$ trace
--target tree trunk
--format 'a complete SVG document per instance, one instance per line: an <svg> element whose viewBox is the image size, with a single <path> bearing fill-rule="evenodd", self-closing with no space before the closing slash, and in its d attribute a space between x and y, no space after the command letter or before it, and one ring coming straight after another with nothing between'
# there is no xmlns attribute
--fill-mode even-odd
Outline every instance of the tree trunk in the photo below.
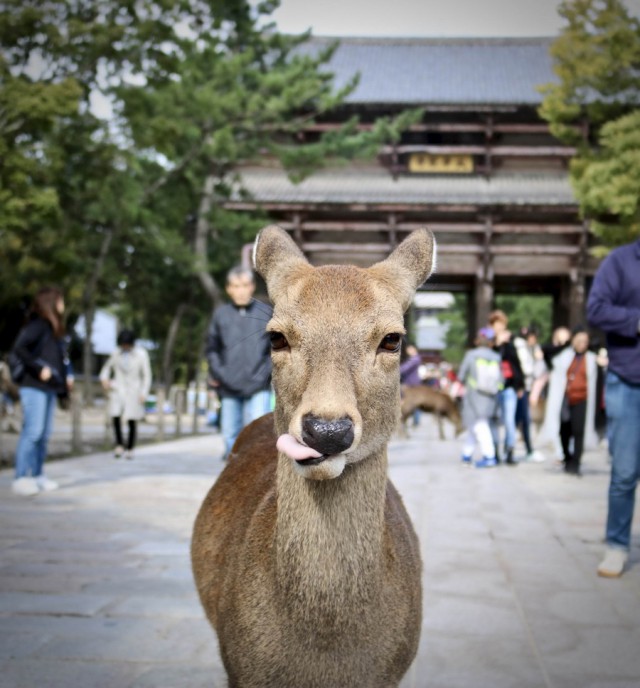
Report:
<svg viewBox="0 0 640 688"><path fill-rule="evenodd" d="M93 321L95 313L95 307L84 308L83 314L85 322L85 333L82 350L82 369L83 373L82 402L85 406L92 406L94 401L93 396L93 388L92 384L93 366L92 336L93 328Z"/></svg>
<svg viewBox="0 0 640 688"><path fill-rule="evenodd" d="M98 283L103 271L106 260L115 232L115 228L107 228L105 232L92 272L85 286L82 299L85 322L85 336L83 344L83 403L89 406L93 405L93 388L92 384L93 366L93 354L91 341L95 311L95 299Z"/></svg>
<svg viewBox="0 0 640 688"><path fill-rule="evenodd" d="M214 310L221 302L221 292L208 270L208 241L210 230L209 216L212 206L216 183L219 179L219 175L209 174L205 179L199 203L194 241L194 249L196 260L196 273L202 286L212 302Z"/></svg>
<svg viewBox="0 0 640 688"><path fill-rule="evenodd" d="M166 394L168 395L173 381L173 369L172 365L173 359L173 351L181 322L188 304L184 302L179 304L169 327L165 341L162 365L162 376Z"/></svg>

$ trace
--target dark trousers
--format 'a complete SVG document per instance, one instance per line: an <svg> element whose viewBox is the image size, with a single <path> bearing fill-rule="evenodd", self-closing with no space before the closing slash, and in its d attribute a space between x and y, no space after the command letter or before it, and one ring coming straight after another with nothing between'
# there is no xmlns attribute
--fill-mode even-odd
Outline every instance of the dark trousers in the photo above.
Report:
<svg viewBox="0 0 640 688"><path fill-rule="evenodd" d="M518 399L516 409L516 426L520 426L523 440L525 445L527 454L531 454L533 451L530 435L530 422L529 399L529 392L525 390Z"/></svg>
<svg viewBox="0 0 640 688"><path fill-rule="evenodd" d="M569 405L569 419L561 421L560 430L560 436L564 456L565 470L566 472L575 474L579 473L581 458L583 451L587 404L586 400L573 405ZM573 437L573 452L570 451L570 442Z"/></svg>
<svg viewBox="0 0 640 688"><path fill-rule="evenodd" d="M137 422L134 420L128 420L128 436L127 449L131 450L135 447L137 426ZM125 446L123 440L121 424L121 417L113 417L113 424L117 446Z"/></svg>

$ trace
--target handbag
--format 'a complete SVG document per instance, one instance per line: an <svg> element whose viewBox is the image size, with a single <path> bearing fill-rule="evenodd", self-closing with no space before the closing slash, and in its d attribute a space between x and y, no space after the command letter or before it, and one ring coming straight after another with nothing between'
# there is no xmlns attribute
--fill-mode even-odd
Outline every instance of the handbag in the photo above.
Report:
<svg viewBox="0 0 640 688"><path fill-rule="evenodd" d="M503 359L501 362L501 371L504 379L507 380L513 378L514 374L513 367L510 361Z"/></svg>

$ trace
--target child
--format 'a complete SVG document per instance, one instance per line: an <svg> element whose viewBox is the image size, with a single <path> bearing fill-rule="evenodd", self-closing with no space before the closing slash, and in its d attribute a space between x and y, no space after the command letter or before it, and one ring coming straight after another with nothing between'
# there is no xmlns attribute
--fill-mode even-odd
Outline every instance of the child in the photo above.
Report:
<svg viewBox="0 0 640 688"><path fill-rule="evenodd" d="M474 463L478 469L497 466L494 443L489 423L490 418L496 415L498 407L498 395L504 384L501 369L501 357L493 348L496 333L489 326L479 329L475 342L475 348L467 352L460 367L458 375L466 390L463 400L462 415L467 434L463 450L462 461L467 464L471 463L476 445L480 447L482 458Z"/></svg>

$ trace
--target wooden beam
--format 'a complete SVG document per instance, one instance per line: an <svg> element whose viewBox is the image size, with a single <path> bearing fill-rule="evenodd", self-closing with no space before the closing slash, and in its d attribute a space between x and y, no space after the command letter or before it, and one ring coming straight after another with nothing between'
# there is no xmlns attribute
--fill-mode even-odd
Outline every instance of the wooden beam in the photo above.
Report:
<svg viewBox="0 0 640 688"><path fill-rule="evenodd" d="M512 223L495 223L492 231L497 234L524 234L583 235L583 226L579 224ZM339 232L366 232L389 231L391 226L387 223L372 221L321 221L309 220L301 223L300 229L304 231ZM435 232L450 233L483 233L485 229L485 224L477 222L468 223L452 222L433 222L428 220L421 222L397 222L393 228L399 232L410 232L425 226ZM279 226L289 230L296 228L295 222L281 221Z"/></svg>
<svg viewBox="0 0 640 688"><path fill-rule="evenodd" d="M304 252L313 253L321 252L330 253L381 253L390 252L393 247L388 243L362 243L304 242L301 247ZM502 246L491 246L490 255L534 255L538 256L551 255L577 255L580 250L580 246L541 246L525 245L513 246L506 245ZM447 255L465 254L483 255L485 251L484 245L468 244L452 244L438 243L438 252Z"/></svg>
<svg viewBox="0 0 640 688"><path fill-rule="evenodd" d="M407 154L444 155L485 155L488 151L492 156L503 157L573 157L578 149L566 146L505 146L490 144L486 145L424 145L414 144L412 145L398 145L395 149L395 153L400 155ZM393 149L389 146L382 146L379 153L379 157L388 157L392 155Z"/></svg>
<svg viewBox="0 0 640 688"><path fill-rule="evenodd" d="M393 248L389 243L344 243L304 242L301 246L302 252L311 253L323 252L332 253L336 252L341 253L379 253L383 254L390 253Z"/></svg>
<svg viewBox="0 0 640 688"><path fill-rule="evenodd" d="M347 203L333 201L313 202L288 202L280 200L226 201L222 203L223 207L234 210L251 210L260 209L277 212L287 212L304 211L309 213L327 211L380 213L397 212L403 214L449 214L453 213L474 215L490 206L500 208L502 213L511 208L515 208L518 213L525 212L562 214L575 215L577 211L577 204L530 203L522 204L516 201L510 202L494 202L485 204L473 203L464 204L456 203L427 203L417 198L414 203L379 203L375 202Z"/></svg>
<svg viewBox="0 0 640 688"><path fill-rule="evenodd" d="M433 123L420 123L409 126L406 131L413 132L461 132L472 133L485 131L486 123ZM522 133L545 134L549 133L549 126L544 123L493 123L493 132L504 133ZM343 126L343 122L318 122L306 126L301 130L306 133L319 133L333 131ZM373 129L374 124L359 123L356 128L360 131L368 131ZM574 126L577 131L582 128Z"/></svg>
<svg viewBox="0 0 640 688"><path fill-rule="evenodd" d="M516 245L491 245L491 255L569 255L574 255L578 254L580 250L580 246L570 246L560 245L556 246ZM446 244L442 242L438 244L438 252L445 254L464 254L469 253L481 255L485 252L483 245L463 244Z"/></svg>

